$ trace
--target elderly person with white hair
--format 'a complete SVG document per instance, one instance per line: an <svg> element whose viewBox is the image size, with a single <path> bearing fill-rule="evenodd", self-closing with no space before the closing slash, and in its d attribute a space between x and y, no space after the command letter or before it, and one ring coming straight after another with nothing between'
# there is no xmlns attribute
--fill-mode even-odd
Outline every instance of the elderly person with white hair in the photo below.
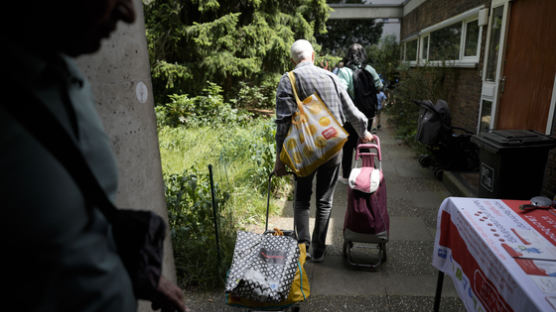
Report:
<svg viewBox="0 0 556 312"><path fill-rule="evenodd" d="M295 186L294 221L300 243L305 243L307 248L311 247L310 257L313 262L323 262L326 246L325 244L335 187L339 174L339 170L342 157L340 152L307 176L296 178ZM348 120L364 143L372 140L373 136L367 130L368 119L357 109L335 74L314 65L315 53L309 41L301 39L294 42L291 48L291 58L295 66L294 72L299 98L303 99L317 92L335 118L343 124ZM278 177L286 174L286 168L279 156L286 136L291 125L291 117L298 109L290 81L286 72L282 77L277 88L276 103L276 122L277 126L276 137L276 159L274 171ZM316 174L316 214L314 230L311 238L309 230L309 214L313 180Z"/></svg>

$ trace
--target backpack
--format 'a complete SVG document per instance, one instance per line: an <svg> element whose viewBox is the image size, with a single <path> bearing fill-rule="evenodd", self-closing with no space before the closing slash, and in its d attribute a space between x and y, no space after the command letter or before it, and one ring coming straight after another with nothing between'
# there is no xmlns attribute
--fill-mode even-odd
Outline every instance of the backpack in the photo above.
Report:
<svg viewBox="0 0 556 312"><path fill-rule="evenodd" d="M353 71L354 97L354 103L357 108L369 119L374 118L378 103L377 100L377 91L374 84L374 79L372 75L368 71L364 69L365 65L360 68L356 68L352 69Z"/></svg>

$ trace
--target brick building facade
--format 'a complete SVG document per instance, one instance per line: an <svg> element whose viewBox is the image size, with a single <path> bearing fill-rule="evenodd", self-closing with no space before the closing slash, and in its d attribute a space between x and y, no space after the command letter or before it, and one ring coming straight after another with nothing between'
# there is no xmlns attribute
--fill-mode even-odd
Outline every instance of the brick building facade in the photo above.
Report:
<svg viewBox="0 0 556 312"><path fill-rule="evenodd" d="M444 87L450 90L448 98L444 99L449 103L452 118L452 124L476 132L478 127L482 97L484 63L485 59L485 47L487 43L487 25L477 22L479 29L473 28L478 34L478 53L471 61L465 54L463 44L467 44L466 34L471 32L466 30L468 26L468 21L478 20L479 11L491 8L491 0L419 0L406 3L404 9L404 15L401 20L400 39L404 50L402 50L403 58L412 66L421 66L430 60L432 51L431 37L434 41L433 33L456 25L462 25L459 35L465 37L461 40L459 56L452 65L454 74L444 81ZM556 148L549 153L543 184L542 194L553 198L556 193ZM416 45L417 57L412 56ZM417 44L408 45L417 38ZM556 136L556 130L552 128L552 135ZM518 2L525 2L528 0L519 0ZM409 57L406 55L411 48ZM494 129L498 129L495 124ZM532 103L528 105L536 105Z"/></svg>

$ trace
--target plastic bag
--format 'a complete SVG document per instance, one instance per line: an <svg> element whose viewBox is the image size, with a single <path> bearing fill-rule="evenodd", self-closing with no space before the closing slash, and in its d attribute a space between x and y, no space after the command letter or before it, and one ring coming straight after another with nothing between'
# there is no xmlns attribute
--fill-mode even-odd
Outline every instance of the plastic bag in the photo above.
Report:
<svg viewBox="0 0 556 312"><path fill-rule="evenodd" d="M292 71L288 73L290 79L298 107L298 111L292 115L291 126L284 141L280 157L281 161L287 165L296 175L300 177L307 176L320 166L325 163L341 151L343 146L347 140L348 134L330 112L325 104L319 96L315 93L305 99L301 102L298 96L295 84L295 77Z"/></svg>

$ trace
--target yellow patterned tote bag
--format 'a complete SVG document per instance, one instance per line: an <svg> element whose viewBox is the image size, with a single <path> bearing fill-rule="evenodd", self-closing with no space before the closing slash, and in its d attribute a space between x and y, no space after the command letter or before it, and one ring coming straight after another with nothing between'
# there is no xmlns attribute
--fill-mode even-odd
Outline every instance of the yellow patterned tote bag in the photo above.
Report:
<svg viewBox="0 0 556 312"><path fill-rule="evenodd" d="M284 141L280 157L281 161L289 167L297 176L302 177L306 176L310 174L321 165L325 163L337 154L342 148L347 139L348 135L345 130L331 113L326 105L316 92L302 101L300 100L297 92L294 73L290 71L288 74L299 110L293 114L290 128Z"/></svg>
<svg viewBox="0 0 556 312"><path fill-rule="evenodd" d="M310 295L310 287L308 277L304 267L306 260L306 254L305 243L298 244L300 253L297 263L297 271L291 285L288 296L285 300L278 303L267 302L263 302L252 300L242 297L233 295L232 293L226 293L226 303L232 306L262 310L273 309L286 309L293 305L306 300ZM276 227L273 235L284 235Z"/></svg>

